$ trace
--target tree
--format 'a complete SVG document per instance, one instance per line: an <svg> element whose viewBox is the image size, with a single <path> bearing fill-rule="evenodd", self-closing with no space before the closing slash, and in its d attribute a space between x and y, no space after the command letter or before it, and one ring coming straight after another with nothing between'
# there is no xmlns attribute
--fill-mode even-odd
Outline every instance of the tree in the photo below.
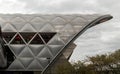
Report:
<svg viewBox="0 0 120 74"><path fill-rule="evenodd" d="M57 65L56 69L55 69L57 74L75 74L75 70L74 67L73 67L69 64L64 62L64 63L61 64L63 65L59 64L61 65Z"/></svg>
<svg viewBox="0 0 120 74"><path fill-rule="evenodd" d="M120 50L118 50L114 52L107 55L107 54L92 56L93 57L88 57L87 60L86 60L83 62L80 61L76 62L73 64L71 65L75 68L74 69L70 66L68 64L64 63L62 65L58 65L57 70L56 68L57 74L120 74ZM85 64L88 62L89 62L89 64Z"/></svg>

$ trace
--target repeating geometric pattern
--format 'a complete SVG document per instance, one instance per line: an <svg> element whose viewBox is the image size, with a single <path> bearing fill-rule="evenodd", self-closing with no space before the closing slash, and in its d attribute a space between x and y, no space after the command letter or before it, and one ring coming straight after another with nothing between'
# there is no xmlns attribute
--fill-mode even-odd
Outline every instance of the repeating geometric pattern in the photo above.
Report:
<svg viewBox="0 0 120 74"><path fill-rule="evenodd" d="M4 15L0 15L0 24L2 29L4 41L8 47L9 49L14 55L13 57L15 57L14 60L12 60L10 65L9 65L7 70L11 70L16 71L16 70L25 71L42 71L54 58L61 49L79 32L90 22L99 17L100 15L61 15L40 15L34 14L30 15L18 14L11 15L8 14ZM8 59L10 57L9 55Z"/></svg>

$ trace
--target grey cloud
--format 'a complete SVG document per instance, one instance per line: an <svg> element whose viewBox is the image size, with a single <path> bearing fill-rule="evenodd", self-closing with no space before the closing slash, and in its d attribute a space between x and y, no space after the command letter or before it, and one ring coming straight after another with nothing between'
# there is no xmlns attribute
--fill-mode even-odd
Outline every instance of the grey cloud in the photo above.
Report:
<svg viewBox="0 0 120 74"><path fill-rule="evenodd" d="M120 5L120 3L119 5L120 1L116 0L107 0L101 1L103 0L98 0L99 4L103 10L104 9L106 10L104 12L112 14L116 19L120 19L120 14L119 16L120 9L119 11Z"/></svg>
<svg viewBox="0 0 120 74"><path fill-rule="evenodd" d="M97 11L101 10L95 7L97 6L96 0L93 0L93 1L91 4L89 0L84 1L82 0L73 0L75 1L71 0L55 0L57 1L53 0L50 1L46 0L20 0L18 1L26 3L25 8L25 9L29 10L33 12L42 12L49 13L47 12L52 13L64 13L62 12L71 13L75 12L73 13L80 12L94 12L94 10Z"/></svg>

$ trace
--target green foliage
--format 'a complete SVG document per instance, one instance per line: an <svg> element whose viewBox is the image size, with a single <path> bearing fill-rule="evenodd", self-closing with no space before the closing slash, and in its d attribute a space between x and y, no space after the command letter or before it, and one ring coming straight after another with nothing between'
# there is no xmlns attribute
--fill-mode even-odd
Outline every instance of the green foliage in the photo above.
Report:
<svg viewBox="0 0 120 74"><path fill-rule="evenodd" d="M74 74L75 72L75 70L70 64L66 63L61 64L63 65L58 65L56 69L57 74Z"/></svg>
<svg viewBox="0 0 120 74"><path fill-rule="evenodd" d="M72 68L68 65L64 63L61 67L61 64L59 67L58 65L57 71L58 73L56 74L120 74L120 50L119 50L115 51L115 52L108 55L105 54L101 55L97 55L92 57L88 57L87 61L82 62L80 61L77 62L72 65L74 68L75 69ZM90 64L85 64L88 63Z"/></svg>

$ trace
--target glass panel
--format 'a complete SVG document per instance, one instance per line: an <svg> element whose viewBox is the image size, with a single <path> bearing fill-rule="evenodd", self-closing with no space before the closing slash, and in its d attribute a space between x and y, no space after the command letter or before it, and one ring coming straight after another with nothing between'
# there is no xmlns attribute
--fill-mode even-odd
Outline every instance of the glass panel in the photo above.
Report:
<svg viewBox="0 0 120 74"><path fill-rule="evenodd" d="M42 40L39 36L40 35L36 35L33 40L32 40L30 44L44 44Z"/></svg>
<svg viewBox="0 0 120 74"><path fill-rule="evenodd" d="M9 42L13 37L15 34L15 32L10 33L12 32L7 33L9 32L3 32L3 35L2 33L4 40L5 38L5 41L9 43Z"/></svg>
<svg viewBox="0 0 120 74"><path fill-rule="evenodd" d="M12 44L26 44L24 42L19 35L18 33L11 43Z"/></svg>
<svg viewBox="0 0 120 74"><path fill-rule="evenodd" d="M56 33L54 32L41 32L40 34L42 38L43 38L46 43L50 42L48 41L51 40L52 38Z"/></svg>
<svg viewBox="0 0 120 74"><path fill-rule="evenodd" d="M20 33L25 41L28 43L33 37L35 34L36 33Z"/></svg>

